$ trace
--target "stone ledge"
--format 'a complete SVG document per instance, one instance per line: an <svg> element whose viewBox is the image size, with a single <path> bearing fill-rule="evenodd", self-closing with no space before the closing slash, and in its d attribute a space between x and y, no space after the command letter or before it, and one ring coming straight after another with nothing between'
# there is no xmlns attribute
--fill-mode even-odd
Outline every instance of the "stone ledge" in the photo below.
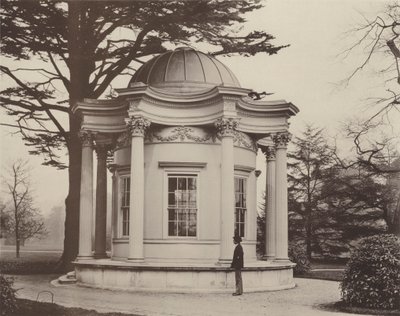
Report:
<svg viewBox="0 0 400 316"><path fill-rule="evenodd" d="M205 264L177 265L174 263L150 263L146 262L140 263L134 263L126 261L102 260L89 260L80 260L73 262L74 266L85 268L109 269L137 271L218 271L227 272L234 271L232 268L224 266L219 266L216 264ZM278 270L291 269L296 265L292 262L278 263L274 263L254 262L256 263L251 263L243 268L242 271L259 271Z"/></svg>
<svg viewBox="0 0 400 316"><path fill-rule="evenodd" d="M108 289L114 289L130 291L168 292L177 293L217 293L232 292L235 286L235 275L234 270L226 267L212 265L180 266L133 264L122 262L118 264L86 262L76 262L75 267L78 284L80 286ZM246 292L252 292L271 291L289 289L294 287L292 268L293 264L279 265L271 263L265 264L254 262L253 266L242 269L242 276L244 281Z"/></svg>

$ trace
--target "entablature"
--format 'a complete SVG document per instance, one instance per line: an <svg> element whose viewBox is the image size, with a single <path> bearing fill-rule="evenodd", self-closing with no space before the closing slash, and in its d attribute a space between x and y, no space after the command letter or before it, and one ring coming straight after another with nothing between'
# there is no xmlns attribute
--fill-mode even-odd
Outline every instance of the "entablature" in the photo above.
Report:
<svg viewBox="0 0 400 316"><path fill-rule="evenodd" d="M237 127L238 131L252 134L257 138L261 138L270 133L287 131L289 126L288 119L299 111L293 104L284 100L267 101L259 100L254 100L246 95L252 90L234 87L215 86L201 91L189 92L173 92L143 85L139 85L124 89L117 89L119 96L112 100L99 100L85 99L72 110L82 116L82 128L84 129L107 133L118 133L126 130L125 118L130 117L144 117L153 124L168 126L212 126L217 119L227 117L238 119L239 123Z"/></svg>

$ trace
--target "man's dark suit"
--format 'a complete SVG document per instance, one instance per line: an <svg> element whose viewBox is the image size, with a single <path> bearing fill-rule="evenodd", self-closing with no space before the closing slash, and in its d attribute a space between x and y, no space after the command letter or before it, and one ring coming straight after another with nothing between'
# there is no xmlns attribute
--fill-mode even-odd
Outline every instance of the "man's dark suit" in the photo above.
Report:
<svg viewBox="0 0 400 316"><path fill-rule="evenodd" d="M230 267L235 269L236 293L234 294L241 295L243 292L243 287L241 274L241 270L243 267L243 257L244 255L242 246L238 243L234 251L233 259Z"/></svg>

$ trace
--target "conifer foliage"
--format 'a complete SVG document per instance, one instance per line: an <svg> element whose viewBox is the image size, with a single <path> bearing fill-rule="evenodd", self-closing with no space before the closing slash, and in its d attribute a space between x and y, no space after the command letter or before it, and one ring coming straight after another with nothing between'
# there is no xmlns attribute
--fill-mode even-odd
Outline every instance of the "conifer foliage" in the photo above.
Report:
<svg viewBox="0 0 400 316"><path fill-rule="evenodd" d="M322 243L327 242L326 234L327 230L322 228L327 226L331 221L330 215L324 204L324 193L322 189L324 184L330 177L334 163L332 152L332 148L329 146L322 129L307 125L301 136L295 137L292 141L295 148L288 153L289 163L288 161L289 173L288 177L289 183L289 232L291 240L304 240L307 255L310 260L313 249L314 250L320 249Z"/></svg>
<svg viewBox="0 0 400 316"><path fill-rule="evenodd" d="M289 162L289 234L290 240L304 245L309 260L313 253L327 257L336 257L343 254L347 254L356 240L362 237L385 232L387 228L385 217L393 203L395 196L392 186L384 178L370 172L361 166L345 169L337 161L337 154L332 146L328 142L323 130L308 125L302 134L293 140L294 149L288 152Z"/></svg>
<svg viewBox="0 0 400 316"><path fill-rule="evenodd" d="M173 45L189 45L200 42L212 45L212 55L227 55L238 54L249 56L259 53L276 54L282 47L271 44L273 36L263 30L254 30L248 33L242 32L245 14L261 8L260 0L234 1L217 1L213 0L189 1L45 1L4 1L1 6L1 49L4 57L0 70L9 85L0 92L1 105L14 120L13 124L5 123L18 129L27 145L31 147L30 153L43 156L45 165L69 169L69 191L66 200L66 218L63 263L67 264L76 257L78 248L79 206L81 162L81 150L78 135L80 120L72 111L77 102L85 98L99 98L108 92L114 80L122 75L128 75L126 83L137 68L150 57L163 52ZM65 162L62 157L64 145L67 149L69 162Z"/></svg>

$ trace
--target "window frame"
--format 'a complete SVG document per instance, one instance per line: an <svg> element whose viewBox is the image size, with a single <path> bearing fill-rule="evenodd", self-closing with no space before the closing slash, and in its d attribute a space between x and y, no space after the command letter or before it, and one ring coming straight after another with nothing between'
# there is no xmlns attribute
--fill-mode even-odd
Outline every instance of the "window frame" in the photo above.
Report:
<svg viewBox="0 0 400 316"><path fill-rule="evenodd" d="M248 214L249 210L248 205L249 183L249 176L242 173L236 173L235 171L234 178L234 183L236 179L240 179L244 180L244 188L245 192L244 193L246 204L244 210L244 222L243 226L244 232L242 239L246 240L248 235ZM237 223L236 218L236 213L237 209L236 204L236 191L234 186L234 215L234 232L236 232L236 227Z"/></svg>
<svg viewBox="0 0 400 316"><path fill-rule="evenodd" d="M162 233L163 239L194 240L199 240L199 235L200 211L200 186L200 171L190 168L164 168L163 195L163 235ZM171 176L178 176L196 177L196 236L169 236L169 204L168 199L169 189L169 185L168 181Z"/></svg>
<svg viewBox="0 0 400 316"><path fill-rule="evenodd" d="M117 202L118 207L117 224L118 238L123 239L128 239L129 237L130 227L129 223L130 213L130 203L129 204L127 208L128 210L128 234L126 235L123 234L123 229L124 224L123 219L123 207L122 202L124 191L125 193L124 187L124 183L125 179L129 179L130 183L130 172L125 172L120 174L119 173L118 180L118 204ZM130 202L130 192L131 188L130 184L129 185L129 194L128 201Z"/></svg>

